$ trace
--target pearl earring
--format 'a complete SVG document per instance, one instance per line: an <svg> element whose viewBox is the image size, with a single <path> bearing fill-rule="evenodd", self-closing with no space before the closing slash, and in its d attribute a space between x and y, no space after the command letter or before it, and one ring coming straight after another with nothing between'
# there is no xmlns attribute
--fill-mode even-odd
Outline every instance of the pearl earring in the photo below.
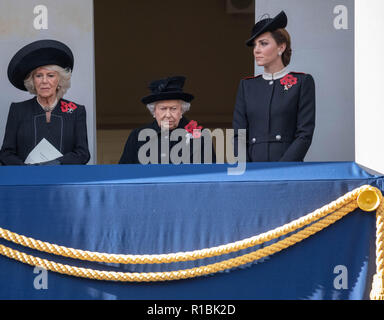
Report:
<svg viewBox="0 0 384 320"><path fill-rule="evenodd" d="M282 54L281 50L280 52L279 50L278 55L281 56Z"/></svg>

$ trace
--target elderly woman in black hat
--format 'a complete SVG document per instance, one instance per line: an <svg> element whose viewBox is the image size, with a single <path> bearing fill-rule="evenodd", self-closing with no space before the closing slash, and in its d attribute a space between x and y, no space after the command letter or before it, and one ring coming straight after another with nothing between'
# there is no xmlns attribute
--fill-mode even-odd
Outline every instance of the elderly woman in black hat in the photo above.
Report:
<svg viewBox="0 0 384 320"><path fill-rule="evenodd" d="M180 76L175 76L151 82L149 87L151 94L143 98L142 101L155 119L152 123L140 128L134 129L129 136L125 145L123 153L119 162L121 164L148 164L146 163L158 164L201 163L210 163L215 162L215 154L210 140L206 139L202 134L202 127L198 125L196 121L188 121L184 115L190 108L190 103L194 97L190 94L182 91L186 77ZM145 151L140 155L141 148Z"/></svg>
<svg viewBox="0 0 384 320"><path fill-rule="evenodd" d="M264 72L259 75L241 80L237 95L233 118L233 127L235 131L235 149L242 144L247 146L247 161L303 161L306 154L311 144L315 126L315 88L314 81L311 75L306 73L296 72L289 70L289 64L292 52L290 36L285 28L287 24L287 15L282 11L276 17L263 19L255 24L252 30L252 37L245 43L253 49L253 54L257 65L264 67ZM247 135L237 134L238 129L246 129Z"/></svg>
<svg viewBox="0 0 384 320"><path fill-rule="evenodd" d="M8 70L8 77L11 83L17 88L24 91L28 91L35 96L31 99L21 102L11 104L8 116L3 144L0 153L0 161L5 165L23 165L31 152L41 141L45 140L56 149L58 157L51 159L47 158L38 162L26 162L31 164L42 165L69 164L85 164L89 161L90 155L88 147L85 107L62 98L70 86L71 72L73 68L74 60L71 50L63 43L53 40L40 40L29 44L18 51L9 63Z"/></svg>

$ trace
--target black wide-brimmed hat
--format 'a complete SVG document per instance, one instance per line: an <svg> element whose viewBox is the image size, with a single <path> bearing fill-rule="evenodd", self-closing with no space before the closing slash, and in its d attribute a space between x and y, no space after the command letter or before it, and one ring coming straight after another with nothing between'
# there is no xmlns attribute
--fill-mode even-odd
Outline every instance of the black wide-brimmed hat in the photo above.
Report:
<svg viewBox="0 0 384 320"><path fill-rule="evenodd" d="M284 11L281 11L276 17L272 18L266 18L261 20L256 23L252 29L252 31L251 38L246 41L246 45L249 46L253 46L253 42L255 38L264 33L269 31L271 32L276 30L280 28L285 28L287 25L287 17Z"/></svg>
<svg viewBox="0 0 384 320"><path fill-rule="evenodd" d="M195 97L188 93L183 92L183 88L186 77L182 76L173 76L175 77L170 77L163 79L152 81L149 86L152 93L141 100L144 104L148 104L156 101L165 100L179 100L179 99L184 101L189 102Z"/></svg>
<svg viewBox="0 0 384 320"><path fill-rule="evenodd" d="M54 40L38 40L27 45L20 49L12 58L8 66L8 77L11 83L17 88L25 91L27 90L24 85L24 81L30 72L39 67L47 65L58 65L65 69L73 69L74 59L72 52L68 46L61 42Z"/></svg>

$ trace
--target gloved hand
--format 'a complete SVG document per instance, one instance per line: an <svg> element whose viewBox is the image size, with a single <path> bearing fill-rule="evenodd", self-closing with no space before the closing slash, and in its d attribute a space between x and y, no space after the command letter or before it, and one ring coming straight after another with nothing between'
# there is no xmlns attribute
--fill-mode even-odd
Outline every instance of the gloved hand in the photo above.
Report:
<svg viewBox="0 0 384 320"><path fill-rule="evenodd" d="M57 159L53 159L55 160L52 160L44 162L39 163L36 165L61 165L61 162Z"/></svg>

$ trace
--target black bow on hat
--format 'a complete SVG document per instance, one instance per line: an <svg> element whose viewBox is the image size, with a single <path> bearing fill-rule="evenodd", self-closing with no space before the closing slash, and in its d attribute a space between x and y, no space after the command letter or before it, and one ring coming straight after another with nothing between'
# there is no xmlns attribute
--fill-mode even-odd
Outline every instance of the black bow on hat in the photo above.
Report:
<svg viewBox="0 0 384 320"><path fill-rule="evenodd" d="M148 104L156 101L165 100L179 100L179 99L184 101L189 102L194 98L192 94L186 93L182 91L186 77L182 76L173 76L175 77L170 77L163 79L152 81L149 86L152 93L141 100L144 104Z"/></svg>
<svg viewBox="0 0 384 320"><path fill-rule="evenodd" d="M276 17L263 19L257 22L252 29L252 31L251 38L246 41L246 45L249 46L253 46L254 44L253 42L255 38L264 33L270 31L274 31L280 28L285 28L287 25L287 17L284 11L281 11Z"/></svg>
<svg viewBox="0 0 384 320"><path fill-rule="evenodd" d="M47 65L58 65L65 69L73 69L74 59L71 49L63 43L55 40L38 40L27 45L20 49L12 58L8 66L8 77L11 83L17 88L25 91L27 90L24 85L24 81L30 72L39 67Z"/></svg>

